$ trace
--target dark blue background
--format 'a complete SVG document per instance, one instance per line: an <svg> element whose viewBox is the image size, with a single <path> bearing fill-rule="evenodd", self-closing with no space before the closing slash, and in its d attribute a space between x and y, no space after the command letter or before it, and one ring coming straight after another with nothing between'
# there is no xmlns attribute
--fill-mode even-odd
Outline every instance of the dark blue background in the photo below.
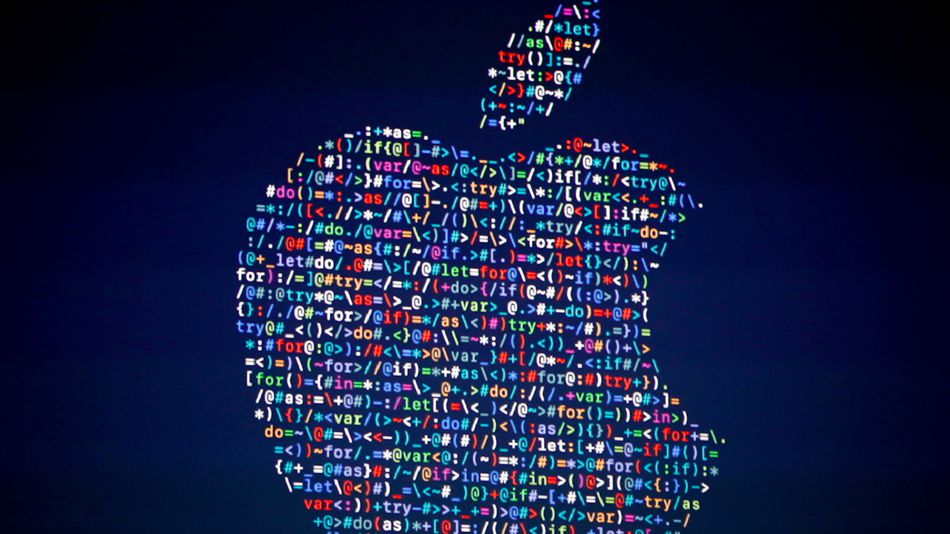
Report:
<svg viewBox="0 0 950 534"><path fill-rule="evenodd" d="M407 2L407 7L354 0L339 5L256 3L215 5L106 2L90 6L18 1L2 21L3 205L7 208L4 269L10 314L4 334L4 469L8 511L0 521L16 531L73 532L304 531L309 517L272 474L268 444L258 437L242 375L242 356L233 325L234 253L241 244L243 219L264 190L301 151L350 129L376 124L416 128L486 155L536 148L574 135L617 138L674 163L706 205L681 232L654 287L651 315L664 375L696 417L727 437L721 475L689 530L699 533L910 532L932 525L945 500L948 464L941 435L946 424L945 261L947 84L939 77L946 58L946 33L938 30L936 14L915 2L879 11L864 3L789 2L687 3L624 2L605 11L603 43L573 101L512 135L479 132L476 108L488 66L509 34L547 10L546 2Z"/></svg>

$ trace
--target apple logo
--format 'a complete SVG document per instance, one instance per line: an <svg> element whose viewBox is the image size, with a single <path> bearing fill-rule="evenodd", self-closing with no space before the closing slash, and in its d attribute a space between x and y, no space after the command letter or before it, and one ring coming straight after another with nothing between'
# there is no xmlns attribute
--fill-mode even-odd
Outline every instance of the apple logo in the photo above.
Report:
<svg viewBox="0 0 950 534"><path fill-rule="evenodd" d="M617 140L565 137L550 145L485 157L411 128L369 126L331 139L303 153L270 185L246 222L246 245L238 252L236 326L243 343L246 385L254 396L252 412L273 455L269 463L282 486L310 512L317 531L485 533L672 532L687 528L717 472L721 436L694 421L679 397L660 380L661 363L651 347L650 284L679 228L700 205L670 164ZM598 46L600 8L596 1L557 9L510 39L490 74L494 83L482 103L481 127L508 130L551 112L553 101L566 99Z"/></svg>

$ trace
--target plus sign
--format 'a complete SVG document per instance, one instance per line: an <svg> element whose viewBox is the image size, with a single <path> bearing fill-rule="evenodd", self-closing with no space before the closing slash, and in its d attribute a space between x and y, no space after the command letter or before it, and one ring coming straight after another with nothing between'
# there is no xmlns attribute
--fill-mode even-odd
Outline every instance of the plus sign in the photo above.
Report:
<svg viewBox="0 0 950 534"><path fill-rule="evenodd" d="M414 213L412 217L411 217L414 222L418 223L422 218L417 211L416 213Z"/></svg>

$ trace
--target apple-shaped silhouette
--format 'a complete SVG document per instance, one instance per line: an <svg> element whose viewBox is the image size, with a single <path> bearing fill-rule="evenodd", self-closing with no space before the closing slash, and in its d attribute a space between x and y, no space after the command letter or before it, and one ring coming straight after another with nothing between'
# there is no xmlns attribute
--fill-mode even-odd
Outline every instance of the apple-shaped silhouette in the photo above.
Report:
<svg viewBox="0 0 950 534"><path fill-rule="evenodd" d="M238 329L247 336L247 385L255 391L255 412L264 435L275 443L274 468L325 529L346 531L347 516L360 521L359 531L380 520L387 530L434 528L465 532L508 523L548 529L685 528L715 470L718 442L715 433L699 427L661 381L650 344L649 283L678 227L697 205L669 166L620 142L574 138L549 148L483 159L409 129L367 127L300 155L283 182L267 185L266 199L248 221L248 248L239 255Z"/></svg>
<svg viewBox="0 0 950 534"><path fill-rule="evenodd" d="M283 177L267 185L247 224L247 245L238 253L236 325L244 341L247 388L254 392L253 413L273 453L271 465L287 490L314 514L314 525L326 532L560 533L565 532L670 532L687 528L716 469L720 438L694 421L681 401L660 379L649 320L650 280L690 211L699 207L671 166L619 141L574 137L544 148L518 149L487 159L413 129L371 126L330 139L299 156ZM596 2L559 9L530 26L531 37L513 34L498 61L512 64L483 106L482 126L510 130L532 114L517 99L554 97L566 63L575 66L597 50ZM555 25L570 37L550 35ZM539 63L531 73L514 68Z"/></svg>

